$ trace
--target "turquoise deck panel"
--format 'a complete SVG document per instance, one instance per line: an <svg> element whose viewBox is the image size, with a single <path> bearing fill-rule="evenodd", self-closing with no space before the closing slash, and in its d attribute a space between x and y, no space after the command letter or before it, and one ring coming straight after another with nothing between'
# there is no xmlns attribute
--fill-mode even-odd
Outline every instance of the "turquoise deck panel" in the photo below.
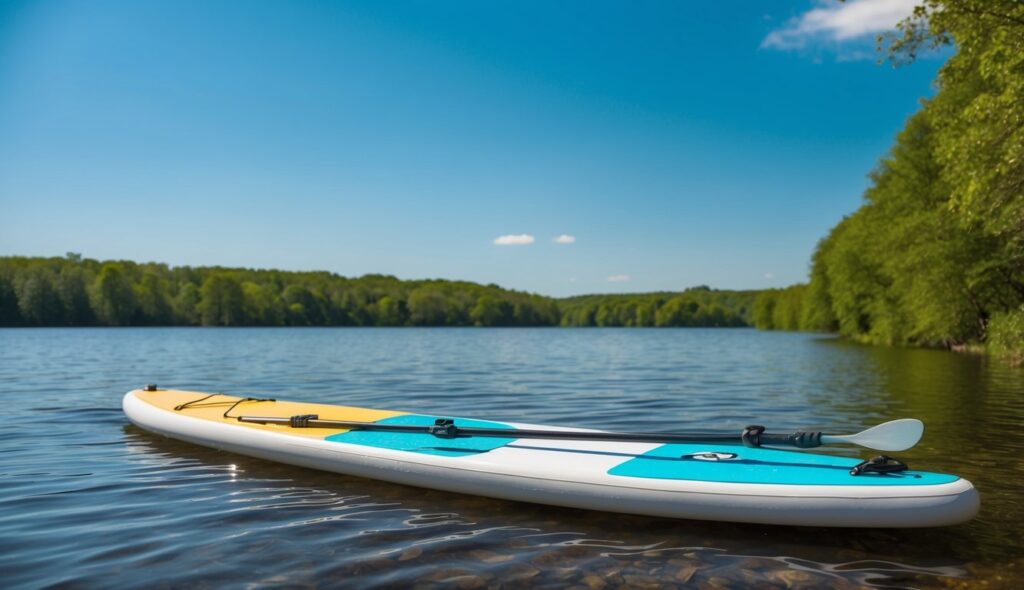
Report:
<svg viewBox="0 0 1024 590"><path fill-rule="evenodd" d="M444 439L430 434L360 431L351 431L330 436L324 440L426 454L446 456L460 456L475 455L499 448L517 440L513 438L475 437ZM380 420L376 423L426 426L433 425L438 416L408 414ZM456 426L501 429L511 429L512 427L502 423L460 418L454 418Z"/></svg>
<svg viewBox="0 0 1024 590"><path fill-rule="evenodd" d="M749 448L739 445L713 445L667 444L656 448L643 455L626 461L608 471L609 475L654 479L693 480L729 483L775 484L794 485L863 485L867 486L910 485L933 485L958 481L958 476L930 472L908 471L897 474L867 474L852 476L848 471L861 460L806 452L797 452L758 448ZM703 452L736 453L738 459L719 461L704 461L683 456Z"/></svg>

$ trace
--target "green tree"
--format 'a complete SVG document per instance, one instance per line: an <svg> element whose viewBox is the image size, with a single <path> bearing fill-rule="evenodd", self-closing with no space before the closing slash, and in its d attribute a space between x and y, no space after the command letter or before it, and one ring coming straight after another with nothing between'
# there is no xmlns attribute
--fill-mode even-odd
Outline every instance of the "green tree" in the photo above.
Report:
<svg viewBox="0 0 1024 590"><path fill-rule="evenodd" d="M737 325L728 317L727 311L721 305L715 304L701 306L698 310L695 319L696 324L703 327L724 327Z"/></svg>
<svg viewBox="0 0 1024 590"><path fill-rule="evenodd" d="M655 306L653 302L647 301L642 301L637 303L635 314L635 325L639 327L653 327L655 324Z"/></svg>
<svg viewBox="0 0 1024 590"><path fill-rule="evenodd" d="M91 282L85 270L79 266L81 259L79 255L77 259L71 259L74 265L65 265L61 269L57 279L57 291L63 310L63 318L67 325L78 326L94 324L95 318L90 303L87 285Z"/></svg>
<svg viewBox="0 0 1024 590"><path fill-rule="evenodd" d="M755 300L753 305L752 318L754 326L763 330L770 330L775 329L774 320L774 312L778 295L778 290L770 290L762 291Z"/></svg>
<svg viewBox="0 0 1024 590"><path fill-rule="evenodd" d="M804 299L804 303L801 315L800 324L802 330L822 332L833 332L838 330L838 324L833 311L833 306L830 294L830 284L828 278L827 260L835 232L819 242L812 258L811 276Z"/></svg>
<svg viewBox="0 0 1024 590"><path fill-rule="evenodd" d="M837 325L840 332L855 339L882 344L951 345L981 338L988 314L1016 300L1003 278L1011 270L999 265L999 240L963 225L949 207L949 190L934 154L937 139L930 121L934 115L927 109L911 118L891 151L872 175L872 185L866 193L863 207L836 227L815 253L808 303L814 312L802 313L801 324L807 326Z"/></svg>
<svg viewBox="0 0 1024 590"><path fill-rule="evenodd" d="M700 304L695 301L689 300L682 297L673 297L657 310L655 317L655 325L659 327L685 327L694 325L695 316L700 308Z"/></svg>
<svg viewBox="0 0 1024 590"><path fill-rule="evenodd" d="M263 326L279 326L284 325L286 316L286 305L278 295L273 285L262 285L246 280L242 285L244 315L251 324Z"/></svg>
<svg viewBox="0 0 1024 590"><path fill-rule="evenodd" d="M412 325L421 326L436 326L445 325L449 320L449 306L447 298L440 292L430 287L421 287L411 291L408 297L409 320Z"/></svg>
<svg viewBox="0 0 1024 590"><path fill-rule="evenodd" d="M200 289L193 283L187 282L180 286L177 293L172 300L172 305L173 313L177 323L187 325L195 326L201 324L200 301Z"/></svg>
<svg viewBox="0 0 1024 590"><path fill-rule="evenodd" d="M144 325L169 325L173 323L174 315L168 292L167 281L153 272L145 272L140 280L134 287L134 294L136 302L136 319L134 323Z"/></svg>
<svg viewBox="0 0 1024 590"><path fill-rule="evenodd" d="M636 316L637 302L632 300L618 303L615 307L615 326L634 327L636 324Z"/></svg>
<svg viewBox="0 0 1024 590"><path fill-rule="evenodd" d="M30 270L17 288L18 303L21 317L30 324L39 326L60 325L65 322L64 310L55 287L55 280L51 271L45 268L39 267Z"/></svg>
<svg viewBox="0 0 1024 590"><path fill-rule="evenodd" d="M102 266L91 288L90 297L91 306L98 320L105 325L112 326L128 326L134 314L136 305L134 294L130 280L125 274L120 263L107 263Z"/></svg>
<svg viewBox="0 0 1024 590"><path fill-rule="evenodd" d="M384 296L377 302L376 309L377 325L382 326L398 326L402 325L402 316L399 301L389 296Z"/></svg>
<svg viewBox="0 0 1024 590"><path fill-rule="evenodd" d="M202 324L206 326L236 326L245 324L244 309L244 295L238 282L230 276L224 273L214 272L209 275L203 283L200 289L200 302L198 308Z"/></svg>
<svg viewBox="0 0 1024 590"><path fill-rule="evenodd" d="M771 322L774 329L793 331L800 329L800 318L802 314L802 309L805 285L795 285L777 292L775 299L775 304L773 309Z"/></svg>
<svg viewBox="0 0 1024 590"><path fill-rule="evenodd" d="M1012 364L1017 365L1024 364L1024 304L1017 309L995 314L991 319L989 333L989 346L994 354L1007 360Z"/></svg>
<svg viewBox="0 0 1024 590"><path fill-rule="evenodd" d="M14 283L6 271L0 267L0 326L13 326L20 325L23 321L21 317L16 293Z"/></svg>
<svg viewBox="0 0 1024 590"><path fill-rule="evenodd" d="M344 290L340 297L342 307L346 316L353 325L360 326L370 326L374 325L376 316L375 307L371 302L369 292L361 286L357 286Z"/></svg>
<svg viewBox="0 0 1024 590"><path fill-rule="evenodd" d="M320 299L309 289L305 285L293 284L285 288L282 297L288 309L289 323L293 325L324 325L327 320Z"/></svg>
<svg viewBox="0 0 1024 590"><path fill-rule="evenodd" d="M502 326L508 324L512 311L507 303L499 300L489 295L484 295L478 299L470 313L471 319L476 326Z"/></svg>
<svg viewBox="0 0 1024 590"><path fill-rule="evenodd" d="M1024 3L1014 0L924 0L913 16L900 25L901 34L888 37L890 57L897 61L913 59L923 45L956 45L956 52L940 70L938 83L940 90L927 108L936 114L935 121L938 137L935 155L950 190L950 203L971 224L977 224L989 233L1007 237L1012 255L1021 255L1020 248L1024 240L1024 200L1021 196L1024 185Z"/></svg>

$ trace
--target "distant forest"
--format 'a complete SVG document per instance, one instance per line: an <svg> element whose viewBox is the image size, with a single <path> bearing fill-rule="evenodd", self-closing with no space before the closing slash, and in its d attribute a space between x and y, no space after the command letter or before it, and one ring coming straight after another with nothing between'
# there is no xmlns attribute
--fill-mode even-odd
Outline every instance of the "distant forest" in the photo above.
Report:
<svg viewBox="0 0 1024 590"><path fill-rule="evenodd" d="M349 278L326 272L294 272L214 267L170 267L164 264L92 260L71 252L64 258L0 257L0 326L523 326L724 327L747 326L757 291L721 291L702 286L676 293L583 296L559 299L468 282L440 280L400 280L392 276L377 275Z"/></svg>
<svg viewBox="0 0 1024 590"><path fill-rule="evenodd" d="M909 62L925 47L951 46L956 51L939 71L937 91L908 122L874 172L860 208L835 226L816 248L809 284L764 292L755 303L752 320L757 327L769 329L835 331L851 339L876 344L970 348L982 345L989 351L1018 363L1024 361L1024 3L1017 0L927 0L900 28L899 33L882 39L893 63Z"/></svg>

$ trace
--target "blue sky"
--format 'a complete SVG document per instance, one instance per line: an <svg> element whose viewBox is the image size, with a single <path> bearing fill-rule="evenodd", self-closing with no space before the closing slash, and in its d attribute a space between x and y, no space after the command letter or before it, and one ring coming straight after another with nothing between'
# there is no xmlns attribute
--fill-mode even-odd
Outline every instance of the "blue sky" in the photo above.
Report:
<svg viewBox="0 0 1024 590"><path fill-rule="evenodd" d="M909 0L883 0L704 3L664 2L103 2L0 2L0 255L61 255L70 250L92 257L188 264L331 270L351 277L373 272L412 278L464 279L554 295L681 289L702 283L721 288L764 288L805 280L815 242L858 205L870 171L926 95L941 61L932 57L898 69L875 63L873 37L909 10Z"/></svg>

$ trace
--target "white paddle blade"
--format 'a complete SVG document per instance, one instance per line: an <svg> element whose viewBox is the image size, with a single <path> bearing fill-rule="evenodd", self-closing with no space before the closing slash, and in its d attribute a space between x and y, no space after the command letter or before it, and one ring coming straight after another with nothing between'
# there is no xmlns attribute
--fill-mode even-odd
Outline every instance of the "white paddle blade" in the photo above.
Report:
<svg viewBox="0 0 1024 590"><path fill-rule="evenodd" d="M913 447L918 443L924 433L924 424L918 419L899 419L875 426L856 434L848 435L822 435L822 442L826 444L846 442L881 451L902 451Z"/></svg>

